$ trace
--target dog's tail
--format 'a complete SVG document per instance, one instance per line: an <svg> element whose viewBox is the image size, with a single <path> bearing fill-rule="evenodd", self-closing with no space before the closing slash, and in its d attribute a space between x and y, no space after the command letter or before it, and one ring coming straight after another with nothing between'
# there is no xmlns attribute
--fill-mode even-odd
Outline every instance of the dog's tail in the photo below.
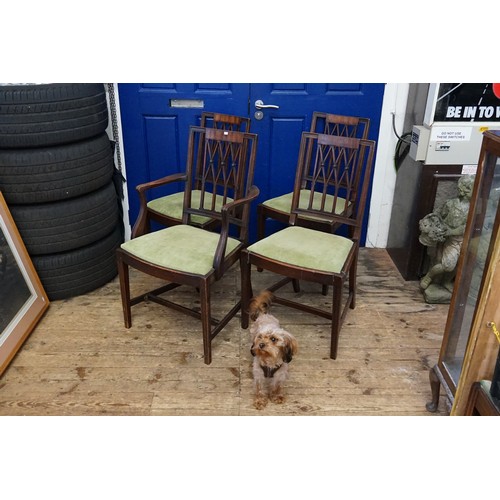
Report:
<svg viewBox="0 0 500 500"><path fill-rule="evenodd" d="M268 290L264 290L259 294L251 299L249 309L250 318L254 321L262 314L267 314L272 303L274 297L273 293Z"/></svg>

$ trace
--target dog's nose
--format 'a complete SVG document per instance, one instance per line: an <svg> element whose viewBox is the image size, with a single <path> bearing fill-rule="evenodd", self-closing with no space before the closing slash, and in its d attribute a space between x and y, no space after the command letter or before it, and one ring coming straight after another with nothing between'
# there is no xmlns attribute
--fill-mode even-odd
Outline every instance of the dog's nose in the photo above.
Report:
<svg viewBox="0 0 500 500"><path fill-rule="evenodd" d="M265 347L265 343L260 343L259 346L260 349L263 349Z"/></svg>

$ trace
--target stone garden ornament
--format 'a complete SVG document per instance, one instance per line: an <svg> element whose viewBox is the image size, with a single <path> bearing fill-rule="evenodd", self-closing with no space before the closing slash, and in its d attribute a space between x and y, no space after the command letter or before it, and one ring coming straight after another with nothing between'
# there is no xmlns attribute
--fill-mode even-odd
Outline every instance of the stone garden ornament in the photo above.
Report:
<svg viewBox="0 0 500 500"><path fill-rule="evenodd" d="M419 283L427 303L449 303L452 295L457 265L468 215L470 200L473 191L474 175L464 175L459 178L457 186L458 196L448 200L439 208L419 221L420 234L419 241L428 248L428 255L430 259L429 269Z"/></svg>

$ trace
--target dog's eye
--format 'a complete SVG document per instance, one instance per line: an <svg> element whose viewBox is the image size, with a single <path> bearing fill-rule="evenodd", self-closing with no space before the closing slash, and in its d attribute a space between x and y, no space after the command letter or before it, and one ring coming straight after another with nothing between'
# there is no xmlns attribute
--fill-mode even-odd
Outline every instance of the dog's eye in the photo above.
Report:
<svg viewBox="0 0 500 500"><path fill-rule="evenodd" d="M276 342L277 339L275 337L271 337L271 340L273 343Z"/></svg>

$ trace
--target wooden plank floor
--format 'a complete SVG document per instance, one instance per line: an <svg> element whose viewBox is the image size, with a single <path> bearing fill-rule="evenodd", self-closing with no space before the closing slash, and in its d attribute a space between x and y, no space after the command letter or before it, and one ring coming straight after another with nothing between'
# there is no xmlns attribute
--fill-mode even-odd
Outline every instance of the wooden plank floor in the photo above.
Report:
<svg viewBox="0 0 500 500"><path fill-rule="evenodd" d="M430 415L424 407L430 399L429 370L437 361L448 310L448 305L429 305L423 301L417 282L404 282L385 250L362 248L360 253L357 308L349 312L341 334L337 361L329 358L329 326L326 320L277 305L272 310L283 326L295 335L299 343L299 352L290 365L290 378L286 388L287 400L283 405L270 404L261 412L253 408L250 343L248 331L240 328L238 314L213 341L213 363L208 366L203 363L201 326L197 320L153 303L139 304L132 309L133 327L127 330L123 326L118 279L87 295L54 302L0 379L0 415L337 415ZM239 293L239 269L237 265L216 286L212 300L215 315L228 307ZM319 286L302 283L302 300L329 305L329 297L321 296ZM156 284L157 280L131 272L133 293ZM183 288L170 295L180 302L196 305L199 301L193 289ZM253 272L254 291L258 291L273 282L271 274ZM443 395L436 415L448 415Z"/></svg>

